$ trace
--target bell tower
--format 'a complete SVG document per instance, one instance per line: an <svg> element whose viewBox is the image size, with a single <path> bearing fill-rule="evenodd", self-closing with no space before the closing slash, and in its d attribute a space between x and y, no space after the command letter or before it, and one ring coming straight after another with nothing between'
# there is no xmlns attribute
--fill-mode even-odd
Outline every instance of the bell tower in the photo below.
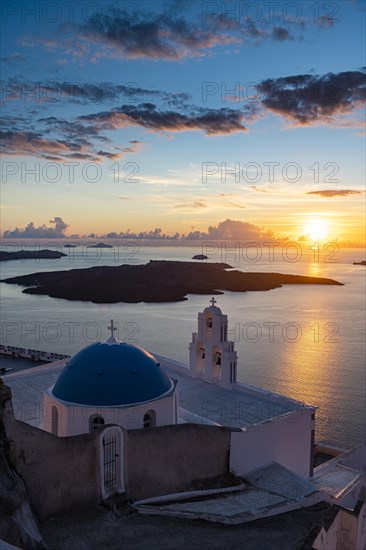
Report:
<svg viewBox="0 0 366 550"><path fill-rule="evenodd" d="M198 314L198 332L192 333L192 340L189 346L190 357L189 376L200 378L206 382L230 388L232 384L236 382L237 374L237 354L234 350L234 341L227 341L228 325L227 316L222 314L221 309L215 305L216 301L214 297L211 300L211 305Z"/></svg>

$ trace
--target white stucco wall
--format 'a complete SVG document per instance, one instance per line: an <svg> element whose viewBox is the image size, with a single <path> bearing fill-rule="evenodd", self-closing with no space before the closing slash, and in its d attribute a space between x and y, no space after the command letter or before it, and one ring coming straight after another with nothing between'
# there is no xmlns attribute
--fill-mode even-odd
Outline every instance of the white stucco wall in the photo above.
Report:
<svg viewBox="0 0 366 550"><path fill-rule="evenodd" d="M303 478L308 478L310 470L311 440L311 432L314 427L314 421L310 418L314 411L306 408L288 414L284 417L252 428L245 432L232 432L231 439L230 470L237 475L244 475L255 469L266 466L273 462L277 462Z"/></svg>
<svg viewBox="0 0 366 550"><path fill-rule="evenodd" d="M62 437L75 435L90 432L90 417L94 415L99 415L103 417L105 424L116 424L126 429L132 429L143 428L143 420L144 416L149 410L153 410L156 415L156 426L172 424L176 424L176 410L174 398L175 390L165 397L134 406L126 407L91 407L65 402L58 399L53 396L49 389L44 395L44 420L43 429L52 433L52 407L56 406L58 410L58 431L57 435Z"/></svg>

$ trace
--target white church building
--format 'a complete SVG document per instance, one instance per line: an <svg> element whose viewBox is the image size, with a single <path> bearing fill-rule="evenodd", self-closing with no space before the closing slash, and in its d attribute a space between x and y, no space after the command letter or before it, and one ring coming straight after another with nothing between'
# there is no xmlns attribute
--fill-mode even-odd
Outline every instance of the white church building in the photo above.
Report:
<svg viewBox="0 0 366 550"><path fill-rule="evenodd" d="M312 475L314 438L315 408L289 398L237 382L237 354L234 348L234 342L228 340L228 319L216 304L216 300L212 298L210 305L198 314L198 326L189 345L189 367L160 356L154 356L140 347L132 344L119 342L114 335L116 328L112 320L109 328L111 335L106 341L91 344L67 360L55 383L44 392L44 414L43 429L59 437L73 436L89 432L104 425L114 424L126 430L173 425L187 422L232 428L230 462L232 470L237 474L242 474L256 467L276 461L297 474L305 478Z"/></svg>
<svg viewBox="0 0 366 550"><path fill-rule="evenodd" d="M311 505L321 499L353 509L361 490L366 490L365 475L360 468L364 449L358 448L314 469L315 407L266 390L238 382L237 371L238 358L233 341L228 341L228 320L212 297L209 305L198 313L197 330L191 334L188 365L149 352L138 346L117 341L114 321L108 327L111 333L106 341L90 344L71 357L5 375L4 380L13 397L5 396L1 405L5 428L11 443L13 461L24 480L33 505L41 516L60 511L68 506L94 503L120 493L142 509L148 499L182 499L184 495L203 496L203 487L210 492L241 491L241 498L236 502L223 500L223 508L217 509L218 500L212 499L212 516L215 522L221 513L223 522L239 522ZM207 502L184 505L189 517L208 517ZM185 515L177 503L174 513ZM146 513L157 513L154 507ZM276 487L275 493L268 487Z"/></svg>

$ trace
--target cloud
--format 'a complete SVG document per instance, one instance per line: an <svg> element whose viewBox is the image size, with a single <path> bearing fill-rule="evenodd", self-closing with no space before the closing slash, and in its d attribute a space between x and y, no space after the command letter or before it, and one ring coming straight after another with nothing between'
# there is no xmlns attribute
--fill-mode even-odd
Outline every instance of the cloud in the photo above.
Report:
<svg viewBox="0 0 366 550"><path fill-rule="evenodd" d="M61 161L73 159L88 161L101 162L106 159L116 160L127 154L139 153L145 142L137 140L130 140L127 146L113 145L111 139L103 135L104 131L115 130L129 126L141 126L152 132L179 132L191 130L202 130L207 136L224 135L247 130L242 123L244 116L239 110L230 108L212 109L191 107L188 113L171 110L161 110L153 103L143 103L136 105L126 105L105 111L79 116L77 120L70 121L52 116L38 119L34 122L24 117L3 117L0 151L6 156L31 156L48 160Z"/></svg>
<svg viewBox="0 0 366 550"><path fill-rule="evenodd" d="M100 238L106 237L107 238L119 238L139 239L143 239L174 240L180 238L179 232L171 236L163 232L161 228L156 228L152 230L147 230L139 232L133 232L129 229L126 231L122 231L118 233L114 231L106 234L107 235L100 236Z"/></svg>
<svg viewBox="0 0 366 550"><path fill-rule="evenodd" d="M238 110L228 108L212 109L196 108L188 114L175 111L165 111L157 110L156 104L148 103L145 103L135 106L126 105L107 111L86 115L79 116L79 120L83 123L88 123L99 130L106 130L117 129L132 125L137 125L142 126L151 131L169 131L174 132L190 130L202 130L208 135L228 134L239 131L245 131L246 129L242 123L244 115Z"/></svg>
<svg viewBox="0 0 366 550"><path fill-rule="evenodd" d="M216 226L210 226L206 232L197 230L192 231L186 235L181 235L178 233L171 235L164 233L161 228L157 228L136 233L129 229L118 233L112 232L99 236L99 238L108 237L115 237L135 239L179 240L183 241L190 240L200 240L205 239L225 241L258 242L271 242L276 238L272 230L265 230L251 223L238 220L232 220L228 219L221 222Z"/></svg>
<svg viewBox="0 0 366 550"><path fill-rule="evenodd" d="M112 10L105 13L97 13L84 24L77 27L80 37L85 39L90 43L106 46L110 51L103 52L106 56L112 51L117 55L133 59L140 58L175 60L188 56L201 56L203 51L213 48L218 45L225 45L238 42L238 37L222 30L219 26L208 28L188 20L182 16L176 16L168 11L158 14L139 12L130 16L126 13L115 14Z"/></svg>
<svg viewBox="0 0 366 550"><path fill-rule="evenodd" d="M78 122L70 122L52 117L44 119L38 119L37 123L46 127L36 131L24 129L25 120L20 121L13 131L14 123L11 117L8 119L4 118L5 129L0 131L0 152L5 156L29 156L52 161L67 161L71 159L85 161L101 162L105 159L117 160L127 154L139 153L144 142L136 140L131 140L127 147L114 146L112 151L98 149L97 144L101 141L110 146L111 141L103 136L99 136L97 130L91 127L86 127Z"/></svg>
<svg viewBox="0 0 366 550"><path fill-rule="evenodd" d="M324 16L316 22L300 17L294 19L283 17L279 10L271 16L271 22L265 14L256 22L251 16L237 16L224 11L220 13L219 4L207 2L198 10L184 8L175 9L176 3L168 2L163 4L161 13L140 9L130 12L114 7L109 7L92 15L81 24L71 23L60 26L58 37L29 37L23 40L22 46L30 48L40 42L47 51L62 50L62 63L67 62L67 54L75 62L82 64L87 60L92 63L96 63L102 58L118 58L175 61L190 57L200 58L210 54L216 47L251 43L256 45L265 41L278 41L282 42L295 39L293 32L301 28L301 34L307 26L315 26L319 30L332 27L334 22L330 16ZM192 2L187 4L192 9ZM302 40L302 34L297 37Z"/></svg>
<svg viewBox="0 0 366 550"><path fill-rule="evenodd" d="M275 236L272 230L264 230L258 226L251 223L238 220L225 219L216 226L210 226L206 232L195 230L186 235L182 235L177 232L171 236L160 228L135 232L128 229L125 231L113 231L100 235L93 233L86 235L73 234L70 238L114 238L173 240L179 240L183 241L187 240L202 239L250 242L269 242L274 240ZM51 227L44 225L36 227L32 221L23 228L16 228L13 230L6 230L3 235L4 238L69 238L65 233L66 229L70 226L60 217L56 217L50 221ZM197 201L189 205L196 209L205 208L206 204L202 201ZM117 198L127 201L131 197L121 196Z"/></svg>
<svg viewBox="0 0 366 550"><path fill-rule="evenodd" d="M351 190L345 189L347 190L322 190L309 192L306 194L313 195L318 195L324 197L332 197L341 196L341 197L353 195L362 194L362 192L357 190Z"/></svg>
<svg viewBox="0 0 366 550"><path fill-rule="evenodd" d="M265 240L273 238L273 231L268 230L264 232L262 228L248 222L227 219L216 226L210 226L207 233L209 238L215 238L231 240L234 239L242 239L247 241L256 240Z"/></svg>
<svg viewBox="0 0 366 550"><path fill-rule="evenodd" d="M41 133L6 130L1 132L1 151L8 155L14 155L18 156L23 155L40 156L44 156L45 154L57 156L70 154L75 152L82 153L83 147L78 143L64 140L44 138Z"/></svg>
<svg viewBox="0 0 366 550"><path fill-rule="evenodd" d="M271 35L274 41L278 41L282 42L288 40L294 40L294 38L286 28L277 26L274 26L272 30L272 31Z"/></svg>
<svg viewBox="0 0 366 550"><path fill-rule="evenodd" d="M246 207L242 205L237 203L230 202L224 205L227 206L235 208L245 209Z"/></svg>
<svg viewBox="0 0 366 550"><path fill-rule="evenodd" d="M14 52L13 54L1 58L2 62L6 63L7 64L14 65L20 62L21 62L25 61L25 57L23 56L19 53L18 52Z"/></svg>
<svg viewBox="0 0 366 550"><path fill-rule="evenodd" d="M257 241L266 242L274 239L274 233L270 230L265 230L251 223L238 220L225 219L227 220L221 222L216 226L209 226L207 232L194 231L188 234L185 238L190 239L202 238L216 240L222 240L231 241L235 240L249 242L259 242Z"/></svg>
<svg viewBox="0 0 366 550"><path fill-rule="evenodd" d="M123 104L116 107L82 115L72 120L51 116L36 119L37 111L33 110L26 116L3 115L1 152L5 155L19 156L24 155L56 161L75 159L87 161L101 162L106 159L116 160L128 154L137 154L145 142L132 140L125 146L114 144L111 138L102 134L107 131L134 126L140 126L151 132L203 131L207 136L224 135L246 131L245 120L255 122L269 112L279 115L292 126L325 124L333 128L356 128L361 125L356 110L362 106L366 98L366 75L362 70L326 74L321 76L312 74L296 75L261 81L257 86L257 100L245 104L241 109L224 107L216 109L187 104L190 95L183 92L174 92L108 84L100 84L90 87L93 93L88 94L88 85L78 85L44 83L39 85L45 93L60 94L74 93L79 100L112 101L118 90L126 94L126 89L134 91L134 100L140 95L160 101L160 105L147 101ZM18 99L23 96L18 82L11 82L3 90L7 97ZM29 82L25 84L27 93L39 86Z"/></svg>
<svg viewBox="0 0 366 550"><path fill-rule="evenodd" d="M333 27L334 25L337 21L337 19L336 19L330 15L327 15L329 14L321 16L318 20L318 25L321 27Z"/></svg>
<svg viewBox="0 0 366 550"><path fill-rule="evenodd" d="M265 80L258 85L258 90L262 94L261 101L262 106L269 110L301 125L313 124L318 121L330 123L334 116L350 112L362 106L366 98L366 77L364 72L358 71L349 71L338 73L330 73L320 76L305 74Z"/></svg>
<svg viewBox="0 0 366 550"><path fill-rule="evenodd" d="M53 225L50 228L45 225L36 227L32 221L26 227L22 228L17 228L14 230L6 230L3 235L4 238L66 238L65 232L69 225L63 221L61 217L56 217L48 222Z"/></svg>
<svg viewBox="0 0 366 550"><path fill-rule="evenodd" d="M117 104L126 103L133 103L144 98L155 98L160 100L164 103L173 106L180 106L185 104L191 99L191 95L185 92L172 92L143 88L132 82L124 84L118 84L109 82L93 83L76 83L61 81L43 81L33 82L18 78L13 78L6 81L1 81L1 87L2 97L3 101L18 100L37 103L55 103L64 102L80 104L97 104L108 102Z"/></svg>
<svg viewBox="0 0 366 550"><path fill-rule="evenodd" d="M354 71L347 71L339 73L329 73L322 75L306 74L264 79L254 86L252 96L248 102L246 86L236 86L235 94L225 94L225 100L241 104L241 111L248 124L257 122L270 112L280 116L285 119L288 124L293 126L326 124L334 128L363 128L364 124L356 110L363 108L366 98L366 81L365 69Z"/></svg>
<svg viewBox="0 0 366 550"><path fill-rule="evenodd" d="M259 187L255 185L251 185L250 187L249 185L249 189L253 189L252 190L257 192L260 193L268 193L269 191L268 189Z"/></svg>
<svg viewBox="0 0 366 550"><path fill-rule="evenodd" d="M173 208L178 209L184 209L191 210L207 208L207 206L205 202L201 201L194 201L196 202L188 203L184 203L175 205Z"/></svg>

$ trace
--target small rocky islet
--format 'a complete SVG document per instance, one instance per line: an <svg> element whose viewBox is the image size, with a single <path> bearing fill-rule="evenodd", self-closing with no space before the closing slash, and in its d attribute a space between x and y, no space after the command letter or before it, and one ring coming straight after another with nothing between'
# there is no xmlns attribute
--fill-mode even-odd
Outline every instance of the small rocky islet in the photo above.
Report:
<svg viewBox="0 0 366 550"><path fill-rule="evenodd" d="M24 260L31 259L58 259L62 257L67 256L67 254L60 252L52 250L46 249L31 251L27 250L23 250L11 252L5 251L0 251L0 261Z"/></svg>

